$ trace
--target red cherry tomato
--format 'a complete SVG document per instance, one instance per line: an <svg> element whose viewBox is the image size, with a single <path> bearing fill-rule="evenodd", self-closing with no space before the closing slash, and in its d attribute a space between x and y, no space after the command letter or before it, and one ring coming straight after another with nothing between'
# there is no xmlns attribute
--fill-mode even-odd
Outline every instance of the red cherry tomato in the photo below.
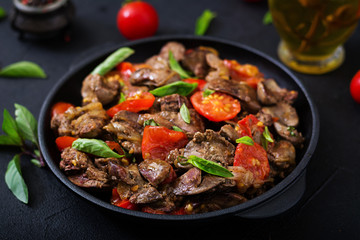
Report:
<svg viewBox="0 0 360 240"><path fill-rule="evenodd" d="M207 82L205 80L197 79L193 79L189 78L187 79L183 79L182 81L189 83L197 83L198 85L196 89L194 90L197 91L202 91L204 88Z"/></svg>
<svg viewBox="0 0 360 240"><path fill-rule="evenodd" d="M51 115L52 117L56 115L63 114L68 108L73 107L74 107L74 105L66 102L58 102L52 106L51 111Z"/></svg>
<svg viewBox="0 0 360 240"><path fill-rule="evenodd" d="M185 133L168 129L162 126L146 126L143 133L142 146L142 155L144 159L157 159L164 160L167 156L171 150L184 147L188 143L188 139Z"/></svg>
<svg viewBox="0 0 360 240"><path fill-rule="evenodd" d="M157 30L158 26L158 15L156 11L153 6L146 2L140 1L135 2L127 3L120 9L117 15L117 24L118 28L123 35L128 39L132 40L137 39L148 37L154 35Z"/></svg>
<svg viewBox="0 0 360 240"><path fill-rule="evenodd" d="M117 69L120 73L122 78L126 78L126 80L129 79L132 74L135 70L133 65L129 62L122 62L118 64L116 68L117 68Z"/></svg>
<svg viewBox="0 0 360 240"><path fill-rule="evenodd" d="M191 96L190 100L193 106L197 112L211 121L218 122L228 120L233 118L239 113L241 109L239 101L226 94L222 93L218 93L216 92L206 97L203 97L203 92L198 91Z"/></svg>
<svg viewBox="0 0 360 240"><path fill-rule="evenodd" d="M70 147L71 147L73 142L76 140L77 140L77 138L69 136L63 136L56 138L56 140L55 141L57 146L59 150L59 151L63 151L65 148Z"/></svg>
<svg viewBox="0 0 360 240"><path fill-rule="evenodd" d="M119 207L131 210L136 210L138 209L137 205L132 203L127 199L121 199L117 191L117 188L113 188L112 191L111 203Z"/></svg>
<svg viewBox="0 0 360 240"><path fill-rule="evenodd" d="M360 70L359 70L352 79L350 85L350 92L352 97L356 102L360 104Z"/></svg>

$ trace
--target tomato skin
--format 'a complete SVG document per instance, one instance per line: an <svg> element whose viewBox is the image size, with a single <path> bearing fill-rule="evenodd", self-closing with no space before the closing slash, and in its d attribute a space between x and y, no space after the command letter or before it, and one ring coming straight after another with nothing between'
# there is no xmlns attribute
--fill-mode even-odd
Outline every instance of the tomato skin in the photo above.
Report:
<svg viewBox="0 0 360 240"><path fill-rule="evenodd" d="M142 92L140 93L135 93L127 98L125 101L114 106L107 110L107 114L112 118L118 112L122 110L125 110L133 112L138 112L140 111L149 109L153 104L155 100L155 96L148 92Z"/></svg>
<svg viewBox="0 0 360 240"><path fill-rule="evenodd" d="M241 137L246 136L253 137L252 134L252 130L255 126L261 133L264 131L264 127L263 126L259 126L258 123L260 122L254 115L250 114L244 118L239 121L238 122L239 129L238 131Z"/></svg>
<svg viewBox="0 0 360 240"><path fill-rule="evenodd" d="M56 115L63 114L68 108L73 107L74 107L74 105L70 103L64 102L58 102L54 104L51 109L51 116L54 117Z"/></svg>
<svg viewBox="0 0 360 240"><path fill-rule="evenodd" d="M119 144L120 143L118 143L114 141L105 141L105 142L109 147L112 150L114 150L121 155L124 155L124 151L123 150Z"/></svg>
<svg viewBox="0 0 360 240"><path fill-rule="evenodd" d="M197 83L198 85L196 89L193 91L202 91L207 83L205 80L199 79L193 79L189 78L187 79L183 79L182 81L189 83Z"/></svg>
<svg viewBox="0 0 360 240"><path fill-rule="evenodd" d="M354 76L351 81L350 86L350 92L352 97L356 102L360 104L360 69Z"/></svg>
<svg viewBox="0 0 360 240"><path fill-rule="evenodd" d="M138 209L137 205L132 203L127 199L121 199L117 191L117 188L113 188L112 190L112 194L111 201L112 204L125 209L134 210L138 210Z"/></svg>
<svg viewBox="0 0 360 240"><path fill-rule="evenodd" d="M127 81L129 79L131 75L135 70L134 66L129 62L122 62L120 63L119 63L116 67L118 71L119 71L122 78L126 78Z"/></svg>
<svg viewBox="0 0 360 240"><path fill-rule="evenodd" d="M269 175L270 167L266 152L262 146L255 142L252 146L241 143L239 143L236 149L235 154L233 166L241 166L248 170L252 172L256 180L265 180Z"/></svg>
<svg viewBox="0 0 360 240"><path fill-rule="evenodd" d="M132 40L153 36L157 30L158 26L158 15L154 7L149 4L150 3L139 1L129 3L125 4L118 12L117 17L117 26L120 31L124 37L130 40Z"/></svg>
<svg viewBox="0 0 360 240"><path fill-rule="evenodd" d="M168 129L162 126L146 126L143 133L142 146L142 155L144 159L157 159L164 160L168 155L170 151L175 149L184 147L188 143L188 139L185 133Z"/></svg>
<svg viewBox="0 0 360 240"><path fill-rule="evenodd" d="M69 136L61 136L56 138L55 142L59 151L63 151L65 148L70 147L71 147L73 142L79 138L77 138Z"/></svg>
<svg viewBox="0 0 360 240"><path fill-rule="evenodd" d="M240 112L241 108L239 101L226 94L222 93L218 93L216 92L204 98L203 93L199 91L195 93L191 96L190 100L193 106L198 113L211 121L218 122L232 119Z"/></svg>

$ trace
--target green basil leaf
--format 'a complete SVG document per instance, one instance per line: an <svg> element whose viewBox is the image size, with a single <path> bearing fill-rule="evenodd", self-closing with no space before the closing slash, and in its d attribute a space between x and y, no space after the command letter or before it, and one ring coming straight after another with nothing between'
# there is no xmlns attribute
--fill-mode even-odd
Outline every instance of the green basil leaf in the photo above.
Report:
<svg viewBox="0 0 360 240"><path fill-rule="evenodd" d="M29 110L25 107L21 105L15 103L15 116L16 116L15 120L18 127L21 135L23 138L32 142L38 146L37 124L37 121Z"/></svg>
<svg viewBox="0 0 360 240"><path fill-rule="evenodd" d="M215 92L215 90L205 89L203 92L203 98L207 97Z"/></svg>
<svg viewBox="0 0 360 240"><path fill-rule="evenodd" d="M271 136L267 126L266 125L263 133L264 138L268 141L270 142L274 142L274 141Z"/></svg>
<svg viewBox="0 0 360 240"><path fill-rule="evenodd" d="M169 51L169 64L171 69L179 74L181 78L185 79L186 78L191 78L191 77L180 65L174 57L170 49Z"/></svg>
<svg viewBox="0 0 360 240"><path fill-rule="evenodd" d="M227 169L223 167L219 164L202 158L200 158L194 155L189 156L189 157L187 162L200 169L210 174L222 177L233 177L233 174Z"/></svg>
<svg viewBox="0 0 360 240"><path fill-rule="evenodd" d="M118 64L123 61L135 52L133 49L126 47L122 47L114 52L109 56L92 71L91 74L98 74L102 76L103 76L116 66Z"/></svg>
<svg viewBox="0 0 360 240"><path fill-rule="evenodd" d="M30 159L31 163L40 168L41 166L41 164L39 160L35 159L31 159L31 161Z"/></svg>
<svg viewBox="0 0 360 240"><path fill-rule="evenodd" d="M119 98L118 104L122 103L122 102L126 101L126 97L125 97L124 93L121 92L120 95L120 100Z"/></svg>
<svg viewBox="0 0 360 240"><path fill-rule="evenodd" d="M41 157L41 154L39 150L35 149L34 152L34 153L37 157Z"/></svg>
<svg viewBox="0 0 360 240"><path fill-rule="evenodd" d="M9 162L6 173L5 174L5 181L8 187L12 192L18 199L26 204L28 203L28 190L27 185L26 185L22 176L20 165L20 155L15 155L13 159Z"/></svg>
<svg viewBox="0 0 360 240"><path fill-rule="evenodd" d="M32 62L26 61L21 61L9 65L4 68L0 71L0 76L7 77L21 77L40 78L46 78L46 75L42 68L37 64Z"/></svg>
<svg viewBox="0 0 360 240"><path fill-rule="evenodd" d="M144 127L149 125L150 126L158 126L160 125L156 123L153 119L148 119L150 120L145 120L143 126L144 124Z"/></svg>
<svg viewBox="0 0 360 240"><path fill-rule="evenodd" d="M254 144L254 142L252 138L248 136L243 136L243 137L236 139L236 143L241 143L251 146L255 145Z"/></svg>
<svg viewBox="0 0 360 240"><path fill-rule="evenodd" d="M198 84L196 83L188 83L181 81L177 81L172 83L171 83L161 87L159 87L150 91L149 92L155 96L160 97L161 97L177 93L178 94L183 96L187 96L188 95L196 89Z"/></svg>
<svg viewBox="0 0 360 240"><path fill-rule="evenodd" d="M21 144L20 145L13 139L7 135L0 135L0 145L7 145L16 146L20 146Z"/></svg>
<svg viewBox="0 0 360 240"><path fill-rule="evenodd" d="M6 17L6 10L5 12L4 8L0 7L0 20Z"/></svg>
<svg viewBox="0 0 360 240"><path fill-rule="evenodd" d="M184 102L180 109L180 114L185 123L190 124L190 120L191 121L189 109L187 107L185 103Z"/></svg>
<svg viewBox="0 0 360 240"><path fill-rule="evenodd" d="M268 12L266 12L263 18L263 23L264 25L268 25L272 23L272 16L269 10Z"/></svg>
<svg viewBox="0 0 360 240"><path fill-rule="evenodd" d="M180 132L182 132L184 131L180 128L176 126L172 126L173 130Z"/></svg>
<svg viewBox="0 0 360 240"><path fill-rule="evenodd" d="M264 136L261 136L260 140L263 148L267 151L268 149L268 142L265 138Z"/></svg>
<svg viewBox="0 0 360 240"><path fill-rule="evenodd" d="M107 144L103 141L102 140L94 139L79 138L72 143L72 148L74 148L80 151L84 152L98 156L106 158L114 157L115 158L119 158L124 157L124 155L120 155L110 149Z"/></svg>
<svg viewBox="0 0 360 240"><path fill-rule="evenodd" d="M7 135L7 137L3 137L3 139L9 138L13 141L10 142L13 144L5 144L8 145L12 145L21 146L22 144L22 140L20 134L19 136L19 132L16 122L6 109L4 109L3 116L3 120L2 129ZM7 140L3 140L6 141L9 143L11 143Z"/></svg>
<svg viewBox="0 0 360 240"><path fill-rule="evenodd" d="M204 35L207 30L209 26L211 21L216 17L216 13L209 10L209 9L205 9L207 10L204 10L201 16L197 19L195 27L195 35Z"/></svg>

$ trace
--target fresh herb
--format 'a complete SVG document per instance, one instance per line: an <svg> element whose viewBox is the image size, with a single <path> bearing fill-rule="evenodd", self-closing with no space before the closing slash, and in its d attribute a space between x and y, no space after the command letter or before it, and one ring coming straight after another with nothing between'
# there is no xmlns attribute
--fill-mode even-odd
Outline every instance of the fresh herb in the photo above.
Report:
<svg viewBox="0 0 360 240"><path fill-rule="evenodd" d="M14 156L14 158L9 162L7 170L5 174L5 181L8 187L17 198L24 203L28 203L28 189L22 177L20 162L20 157L23 155L27 155L31 157L31 163L39 167L41 167L45 165L39 149L39 146L37 132L37 121L27 108L19 104L15 104L15 120L5 108L3 114L3 118L2 129L5 134L0 136L0 145L11 145L20 147L21 153Z"/></svg>
<svg viewBox="0 0 360 240"><path fill-rule="evenodd" d="M176 126L172 126L173 130L180 132L182 132L184 131L180 128Z"/></svg>
<svg viewBox="0 0 360 240"><path fill-rule="evenodd" d="M264 138L269 142L274 142L274 141L271 136L267 126L266 125L263 133Z"/></svg>
<svg viewBox="0 0 360 240"><path fill-rule="evenodd" d="M180 109L180 114L185 123L190 124L190 113L188 108L187 107L185 103L184 102Z"/></svg>
<svg viewBox="0 0 360 240"><path fill-rule="evenodd" d="M145 126L143 127L148 126L158 126L160 125L156 123L153 119L148 119L150 120L145 120L143 125Z"/></svg>
<svg viewBox="0 0 360 240"><path fill-rule="evenodd" d="M110 149L108 145L103 141L102 140L94 139L79 138L72 143L72 148L74 148L80 151L106 158L112 158L110 157L119 158L124 157L124 155L120 155Z"/></svg>
<svg viewBox="0 0 360 240"><path fill-rule="evenodd" d="M263 19L263 23L264 25L268 25L272 23L272 16L270 12L271 11L267 11L264 16Z"/></svg>
<svg viewBox="0 0 360 240"><path fill-rule="evenodd" d="M171 83L161 87L148 91L151 93L155 96L161 97L177 93L178 94L183 96L187 96L188 95L196 89L198 85L197 83L189 83L181 81L177 81L172 83Z"/></svg>
<svg viewBox="0 0 360 240"><path fill-rule="evenodd" d="M0 72L0 76L7 77L20 77L39 78L46 78L46 75L42 68L37 64L29 61L21 61L9 65L3 68Z"/></svg>
<svg viewBox="0 0 360 240"><path fill-rule="evenodd" d="M293 131L297 130L294 128L296 127L290 126L288 128L287 126L287 131L289 131L291 136L296 136L296 133Z"/></svg>
<svg viewBox="0 0 360 240"><path fill-rule="evenodd" d="M200 158L194 155L190 155L187 161L187 162L200 169L210 174L222 177L233 177L233 174L227 169L223 167L219 164L202 158Z"/></svg>
<svg viewBox="0 0 360 240"><path fill-rule="evenodd" d="M135 52L133 49L126 47L124 47L117 50L109 56L93 70L91 74L98 74L102 76L103 76L107 73L117 65L121 62L127 58Z"/></svg>
<svg viewBox="0 0 360 240"><path fill-rule="evenodd" d="M120 97L118 102L119 104L125 101L126 101L126 97L125 97L124 93L121 92L120 95Z"/></svg>
<svg viewBox="0 0 360 240"><path fill-rule="evenodd" d="M211 21L216 17L216 13L209 10L209 9L205 9L207 10L204 10L201 16L196 20L195 31L195 35L204 35L207 30L209 26Z"/></svg>
<svg viewBox="0 0 360 240"><path fill-rule="evenodd" d="M6 12L1 6L0 8L0 20L1 20L6 17Z"/></svg>
<svg viewBox="0 0 360 240"><path fill-rule="evenodd" d="M203 98L207 97L214 93L215 91L216 90L205 89L203 92Z"/></svg>
<svg viewBox="0 0 360 240"><path fill-rule="evenodd" d="M191 77L180 65L174 57L170 49L169 51L169 64L171 69L179 74L181 78L185 79L186 78L191 78Z"/></svg>
<svg viewBox="0 0 360 240"><path fill-rule="evenodd" d="M248 136L243 136L243 137L236 139L236 143L241 143L251 146L255 145L254 144L254 142L252 138Z"/></svg>

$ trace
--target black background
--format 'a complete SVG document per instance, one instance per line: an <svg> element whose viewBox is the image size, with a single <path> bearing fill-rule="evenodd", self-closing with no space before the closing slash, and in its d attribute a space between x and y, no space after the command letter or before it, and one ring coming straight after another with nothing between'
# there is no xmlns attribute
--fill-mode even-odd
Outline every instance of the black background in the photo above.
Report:
<svg viewBox="0 0 360 240"><path fill-rule="evenodd" d="M318 109L320 117L320 136L317 148L307 168L307 189L302 199L294 208L279 216L267 219L255 220L243 220L234 216L217 221L186 224L171 224L155 222L145 222L119 215L115 215L84 200L72 192L59 182L49 169L40 169L31 164L26 158L22 158L22 172L29 189L29 204L25 205L16 199L7 188L4 179L7 164L18 151L14 148L0 147L0 239L129 239L160 238L172 239L189 238L223 238L234 237L241 239L357 239L357 233L360 226L360 173L360 106L353 101L349 93L349 84L352 77L360 68L360 27L345 44L346 58L342 66L333 72L318 76L294 73L305 85ZM104 0L100 1L75 0L76 16L73 23L70 42L65 42L61 38L44 41L26 39L20 41L17 33L11 29L9 18L0 21L0 68L21 60L34 61L40 65L49 76L45 79L20 79L0 78L0 110L7 109L13 114L15 102L24 105L37 117L43 102L52 86L73 66L82 59L103 48L127 41L118 31L116 25L116 14L121 5L121 1ZM193 34L195 20L206 7L218 13L216 18L212 23L206 35L235 41L255 48L276 59L279 38L273 26L263 24L262 19L267 9L267 2L255 3L247 3L241 0L213 1L198 0L194 1L187 0L167 1L154 0L149 1L158 11L160 22L156 35ZM12 1L1 1L1 6L9 13L12 7Z"/></svg>

